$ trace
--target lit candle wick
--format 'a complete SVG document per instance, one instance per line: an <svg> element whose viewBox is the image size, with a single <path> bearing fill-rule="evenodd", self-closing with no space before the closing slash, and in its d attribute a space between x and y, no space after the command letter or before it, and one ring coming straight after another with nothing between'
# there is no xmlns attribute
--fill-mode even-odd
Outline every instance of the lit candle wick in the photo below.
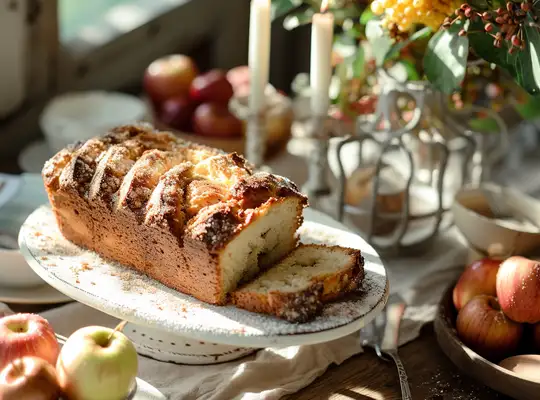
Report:
<svg viewBox="0 0 540 400"><path fill-rule="evenodd" d="M327 12L329 7L329 0L323 0L321 3L320 12L323 13Z"/></svg>

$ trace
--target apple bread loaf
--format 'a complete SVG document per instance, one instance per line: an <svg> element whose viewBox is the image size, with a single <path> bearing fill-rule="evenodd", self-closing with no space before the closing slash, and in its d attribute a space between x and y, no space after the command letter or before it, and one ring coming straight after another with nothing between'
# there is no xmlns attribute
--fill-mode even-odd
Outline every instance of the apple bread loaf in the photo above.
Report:
<svg viewBox="0 0 540 400"><path fill-rule="evenodd" d="M322 308L323 304L337 299L344 294L358 289L364 275L363 260L360 250L353 249L336 246L312 245L300 245L277 265L263 273L258 277L232 293L232 301L236 306L250 311L274 315L292 322L306 322L318 314Z"/></svg>
<svg viewBox="0 0 540 400"><path fill-rule="evenodd" d="M213 304L225 304L228 295L240 283L248 280L289 253L297 244L296 232L302 221L302 211L308 201L288 179L263 172L253 173L242 157L181 140L169 133L156 131L149 124L120 126L103 135L61 150L45 164L42 174L51 205L61 232L71 242L135 269L174 289Z"/></svg>

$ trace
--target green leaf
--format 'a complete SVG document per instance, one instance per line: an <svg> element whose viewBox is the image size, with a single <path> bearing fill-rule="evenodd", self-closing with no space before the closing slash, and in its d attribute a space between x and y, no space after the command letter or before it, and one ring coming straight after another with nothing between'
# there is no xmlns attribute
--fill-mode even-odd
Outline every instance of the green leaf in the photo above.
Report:
<svg viewBox="0 0 540 400"><path fill-rule="evenodd" d="M338 77L340 89L339 87L339 93L337 97L336 102L340 107L341 109L345 109L347 105L348 101L348 97L347 93L345 89L349 80L348 67L350 66L346 62L338 64L336 70L336 76Z"/></svg>
<svg viewBox="0 0 540 400"><path fill-rule="evenodd" d="M404 66L407 72L408 77L407 80L410 81L416 81L421 79L420 75L415 65L412 61L408 60L400 60L399 62Z"/></svg>
<svg viewBox="0 0 540 400"><path fill-rule="evenodd" d="M468 4L475 10L478 11L483 11L496 8L498 7L492 8L491 1L487 0L469 0Z"/></svg>
<svg viewBox="0 0 540 400"><path fill-rule="evenodd" d="M283 27L287 30L293 30L298 27L304 25L311 23L314 12L312 9L307 9L305 10L300 10L294 11L285 17L283 24Z"/></svg>
<svg viewBox="0 0 540 400"><path fill-rule="evenodd" d="M371 20L377 19L378 17L372 12L370 7L367 7L363 12L361 16L360 17L360 24L365 25Z"/></svg>
<svg viewBox="0 0 540 400"><path fill-rule="evenodd" d="M335 19L338 23L348 18L358 18L361 16L362 12L360 9L355 6L350 6L352 7L338 8L329 8L328 12L329 12L333 14Z"/></svg>
<svg viewBox="0 0 540 400"><path fill-rule="evenodd" d="M540 97L530 96L528 100L522 104L518 104L515 106L516 110L524 120L532 120L540 117Z"/></svg>
<svg viewBox="0 0 540 400"><path fill-rule="evenodd" d="M352 65L353 73L353 77L358 78L363 78L365 73L365 52L364 48L361 42L357 47L357 49L355 57Z"/></svg>
<svg viewBox="0 0 540 400"><path fill-rule="evenodd" d="M496 120L492 118L486 117L488 118L475 118L468 121L468 124L471 129L477 132L484 132L489 133L496 132L500 132L500 127Z"/></svg>
<svg viewBox="0 0 540 400"><path fill-rule="evenodd" d="M272 0L271 10L272 20L274 20L286 15L295 9L302 5L302 0Z"/></svg>
<svg viewBox="0 0 540 400"><path fill-rule="evenodd" d="M410 44L415 41L423 38L427 38L432 32L429 27L424 27L413 34L407 38L407 39L394 44L386 55L384 61L399 57L400 53L404 48Z"/></svg>
<svg viewBox="0 0 540 400"><path fill-rule="evenodd" d="M356 48L356 53L351 58L352 72L353 78L363 78L366 71L366 57L364 49L361 42Z"/></svg>
<svg viewBox="0 0 540 400"><path fill-rule="evenodd" d="M472 23L469 30L473 32L468 35L470 45L476 55L477 55L489 63L495 64L510 72L513 70L513 62L509 64L507 42L503 40L500 48L494 47L494 38L488 33L484 32L484 26L482 22L478 21Z"/></svg>
<svg viewBox="0 0 540 400"><path fill-rule="evenodd" d="M467 36L462 37L458 35L459 31L468 27L460 21L456 21L451 27L445 30L440 30L431 38L423 61L425 74L435 88L445 93L449 94L459 89L466 72L466 65L468 56L469 44Z"/></svg>
<svg viewBox="0 0 540 400"><path fill-rule="evenodd" d="M525 48L521 51L516 51L513 58L514 64L514 77L519 84L531 95L540 95L540 34L537 27L525 25L523 29L524 31L524 40L526 44Z"/></svg>
<svg viewBox="0 0 540 400"><path fill-rule="evenodd" d="M381 22L376 20L370 20L366 25L366 36L370 45L373 56L378 66L382 66L385 60L387 54L391 48L393 44L393 40L387 35L381 25Z"/></svg>
<svg viewBox="0 0 540 400"><path fill-rule="evenodd" d="M353 24L352 26L346 29L343 27L345 31L346 34L350 37L354 39L358 39L362 37L363 36L363 32L359 24Z"/></svg>

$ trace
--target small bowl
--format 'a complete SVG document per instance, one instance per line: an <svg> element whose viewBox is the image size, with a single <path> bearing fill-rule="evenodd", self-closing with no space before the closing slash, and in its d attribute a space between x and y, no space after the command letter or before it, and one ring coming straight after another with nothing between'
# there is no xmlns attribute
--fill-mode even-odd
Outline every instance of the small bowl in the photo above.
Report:
<svg viewBox="0 0 540 400"><path fill-rule="evenodd" d="M472 248L481 253L489 254L493 246L497 246L497 252L504 256L517 255L529 256L540 247L540 202L514 189L491 184L484 184L478 187L461 189L456 195L451 208L455 223ZM508 210L515 221L496 219L490 207L488 196L494 200L505 199L506 204L513 204ZM534 223L518 222L523 217ZM520 216L513 210L519 210Z"/></svg>

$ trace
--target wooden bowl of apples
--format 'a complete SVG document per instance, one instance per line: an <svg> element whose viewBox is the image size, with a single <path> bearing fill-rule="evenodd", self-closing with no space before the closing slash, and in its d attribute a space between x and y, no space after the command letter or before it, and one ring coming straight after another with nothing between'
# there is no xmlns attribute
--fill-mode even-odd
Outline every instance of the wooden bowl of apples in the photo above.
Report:
<svg viewBox="0 0 540 400"><path fill-rule="evenodd" d="M246 129L248 112L247 101L250 92L249 71L247 65L232 69L227 72L215 69L200 74L194 60L184 55L170 55L156 60L149 65L144 75L143 86L152 109L153 123L157 128L173 132L182 139L221 149L228 152L244 153ZM267 106L265 110L267 138L266 157L269 158L284 149L291 135L291 129L294 117L292 103L290 99L269 85L266 90Z"/></svg>
<svg viewBox="0 0 540 400"><path fill-rule="evenodd" d="M435 321L435 331L439 345L456 366L469 375L495 390L519 400L531 400L540 398L540 263L520 256L513 256L503 261L492 258L485 258L474 262L466 268L456 284L452 285L443 295Z"/></svg>

